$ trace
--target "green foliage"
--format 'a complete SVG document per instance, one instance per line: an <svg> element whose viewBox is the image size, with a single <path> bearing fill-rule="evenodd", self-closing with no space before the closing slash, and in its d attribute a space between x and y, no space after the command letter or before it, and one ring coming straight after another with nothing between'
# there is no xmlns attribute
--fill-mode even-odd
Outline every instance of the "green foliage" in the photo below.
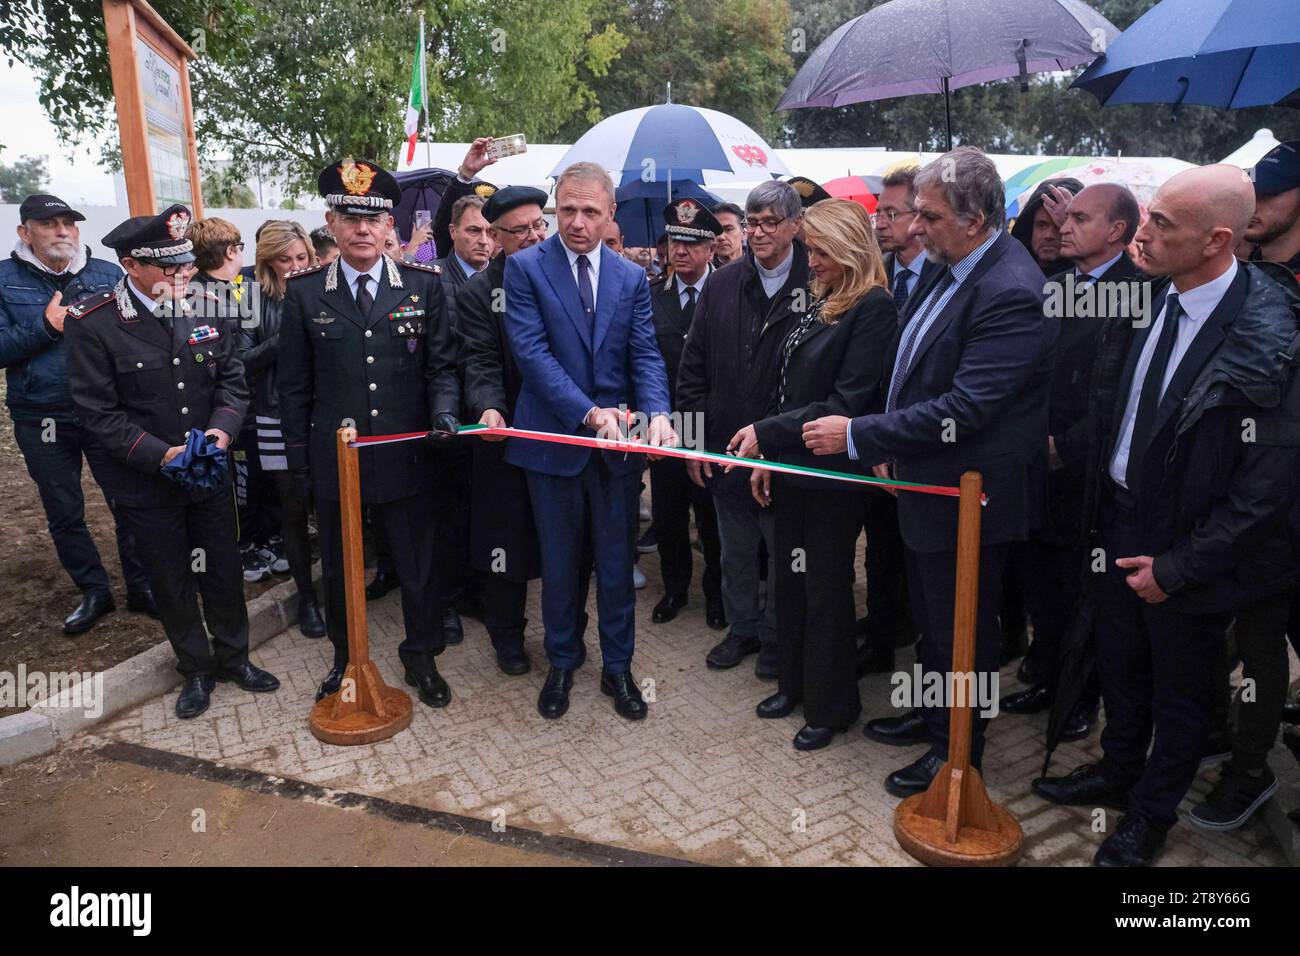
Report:
<svg viewBox="0 0 1300 956"><path fill-rule="evenodd" d="M48 181L48 172L45 157L25 155L12 164L0 163L0 201L7 203L19 203L29 195L43 192Z"/></svg>
<svg viewBox="0 0 1300 956"><path fill-rule="evenodd" d="M222 170L213 170L203 177L202 188L205 205L217 208L256 208L258 204L257 197L247 185L244 177L235 166L231 165Z"/></svg>

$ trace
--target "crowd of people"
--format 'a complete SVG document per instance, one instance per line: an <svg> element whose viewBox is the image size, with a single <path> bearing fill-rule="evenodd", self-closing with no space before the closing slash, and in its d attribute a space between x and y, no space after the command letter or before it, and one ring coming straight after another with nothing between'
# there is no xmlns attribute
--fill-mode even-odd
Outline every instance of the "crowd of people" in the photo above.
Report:
<svg viewBox="0 0 1300 956"><path fill-rule="evenodd" d="M310 233L293 221L270 220L257 230L251 269L239 230L218 217L193 221L183 205L126 221L103 239L121 265L91 258L77 231L82 215L51 195L25 201L14 255L0 266L0 354L17 441L41 495L58 557L84 597L64 627L80 634L115 607L110 583L85 522L80 477L84 457L113 511L129 609L159 616L185 680L175 708L182 719L202 714L219 679L262 693L279 683L249 661L242 582L288 572L296 584L301 636L331 639L334 656L316 699L339 692L349 664L335 438L340 426L366 437L424 433L426 439L364 446L360 486L376 568L367 597L401 589L403 677L428 707L452 702L436 657L464 638L461 612L481 616L505 676L531 671L525 619L529 582L539 578L547 671L536 705L543 719L562 718L587 651L589 589L594 571L601 690L628 721L649 712L633 671L638 553L658 550L663 587L650 621L664 626L689 609L697 563L704 623L725 635L700 655L711 670L753 665L775 688L755 706L761 720L802 714L794 749L823 749L862 718L859 678L895 671L897 651L913 644L923 674L951 675L957 550L957 505L908 486L956 486L969 470L984 480L974 667L996 692L998 672L1018 659L1022 688L974 718L971 763L982 767L989 713L1063 710L1063 740L1091 736L1104 709L1100 761L1032 781L1033 792L1054 803L1122 810L1094 860L1103 866L1153 863L1203 761L1225 759L1213 790L1188 813L1192 824L1222 831L1242 826L1278 786L1266 757L1296 705L1288 702L1288 648L1300 639L1300 142L1278 146L1251 171L1208 165L1174 175L1145 209L1123 184L1048 180L1008 224L1004 185L989 157L968 146L885 176L874 212L799 177L762 183L740 205L669 202L658 251L624 249L608 172L577 162L557 178L550 235L545 191L480 182L491 161L485 137L473 143L434 215L400 236L392 215L402 193L391 174L369 162L337 161L319 174L327 225ZM867 715L861 731L877 744L915 750L883 783L898 797L925 791L947 757L951 700L924 699L900 712ZM462 422L589 437L620 438L641 418L645 455L500 436L456 438ZM799 473L661 456L696 421L695 449L802 468ZM828 480L808 469L873 476L879 488ZM865 531L866 614L857 611L858 552ZM324 602L312 590L312 537L320 550ZM1239 664L1250 691L1232 703L1229 679ZM228 461L216 482L199 463L212 455ZM652 522L642 535L640 497L648 484Z"/></svg>

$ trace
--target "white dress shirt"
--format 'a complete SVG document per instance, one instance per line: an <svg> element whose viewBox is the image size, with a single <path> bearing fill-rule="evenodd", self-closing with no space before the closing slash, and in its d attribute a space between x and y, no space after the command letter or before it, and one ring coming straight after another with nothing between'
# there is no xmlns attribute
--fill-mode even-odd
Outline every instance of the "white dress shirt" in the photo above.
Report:
<svg viewBox="0 0 1300 956"><path fill-rule="evenodd" d="M561 244L565 251L575 283L575 287L579 287L578 282L578 266L577 262L579 255L585 255L589 265L589 275L592 291L592 304L594 309L598 300L599 274L602 245L599 244L590 251L585 253L577 253L570 249L560 238Z"/></svg>
<svg viewBox="0 0 1300 956"><path fill-rule="evenodd" d="M1076 280L1080 281L1085 279L1098 280L1121 258L1124 253L1123 248L1115 256L1085 273L1076 266L1075 269Z"/></svg>
<svg viewBox="0 0 1300 956"><path fill-rule="evenodd" d="M679 274L674 274L674 280L678 294L680 307L684 310L688 302L687 289L695 288L695 296L697 304L705 281L713 270L711 264L707 264L705 269L694 283L687 284L681 278Z"/></svg>
<svg viewBox="0 0 1300 956"><path fill-rule="evenodd" d="M1158 398L1162 398L1180 363L1207 319L1218 305L1236 277L1238 266L1235 258L1226 271L1216 278L1183 294L1171 285L1170 291L1177 293L1180 308L1179 326L1161 385ZM1109 466L1109 475L1119 485L1127 489L1126 474L1138 406L1144 381L1163 327L1166 309L1162 307L1160 314L1152 324L1135 368L1119 433Z"/></svg>
<svg viewBox="0 0 1300 956"><path fill-rule="evenodd" d="M341 256L338 261L344 278L355 300L357 293L357 279L362 273L347 263ZM382 255L365 273L372 280L368 287L372 300L377 296L384 261Z"/></svg>

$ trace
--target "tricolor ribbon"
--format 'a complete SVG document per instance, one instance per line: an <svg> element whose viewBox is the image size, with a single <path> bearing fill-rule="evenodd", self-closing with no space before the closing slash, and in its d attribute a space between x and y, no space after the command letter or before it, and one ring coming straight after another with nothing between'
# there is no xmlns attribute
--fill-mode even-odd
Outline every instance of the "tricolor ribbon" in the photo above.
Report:
<svg viewBox="0 0 1300 956"><path fill-rule="evenodd" d="M676 447L649 446L639 441L570 435L506 427L491 427L481 424L461 425L456 436L474 435L524 439L592 448L604 451L655 455L662 457L704 462L725 467L734 466L785 474L820 478L862 485L893 488L898 490L956 497L960 495L960 488L879 478L805 466L704 451L697 451ZM350 447L363 447L422 439L437 433L412 432L388 435L360 437L350 443ZM987 506L987 495L981 495L981 503Z"/></svg>

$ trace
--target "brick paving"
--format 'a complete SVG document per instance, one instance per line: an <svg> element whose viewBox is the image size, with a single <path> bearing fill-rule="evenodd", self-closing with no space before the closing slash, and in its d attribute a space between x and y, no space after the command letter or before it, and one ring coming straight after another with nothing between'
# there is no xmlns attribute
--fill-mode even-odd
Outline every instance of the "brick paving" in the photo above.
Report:
<svg viewBox="0 0 1300 956"><path fill-rule="evenodd" d="M593 654L575 679L570 712L560 721L545 721L536 713L536 697L545 676L538 584L530 588L528 645L535 662L531 674L512 678L499 673L483 626L466 618L464 644L449 648L438 663L454 694L450 707L436 711L417 703L411 728L384 743L347 748L327 746L313 738L306 724L316 687L332 660L328 640L305 640L295 628L261 645L254 662L278 675L284 686L274 695L249 695L228 684L217 685L209 712L190 722L174 717L175 691L126 713L99 729L100 736L425 807L631 849L720 864L915 865L891 835L895 799L883 790L883 777L921 754L922 748L895 749L864 740L857 725L821 752L798 753L790 743L802 720L759 721L752 709L775 685L754 678L752 659L728 672L709 671L702 658L721 635L706 628L698 589L676 621L657 626L650 621L651 608L661 595L656 554L640 559L651 585L638 593L635 677L653 681L649 718L635 725L621 720L598 689L599 657L592 626L588 637ZM1091 810L1048 805L1028 790L1041 765L1046 716L1002 716L992 722L984 765L990 794L1018 817L1025 834L1025 864L1087 865L1105 833L1094 832ZM1180 823L1171 834L1162 865L1285 865L1260 816L1232 834L1207 834ZM388 682L402 684L396 648L402 623L397 593L369 605L371 653ZM862 680L864 718L892 714L888 674ZM1096 732L1088 741L1062 745L1053 767L1059 771L1099 756ZM1292 791L1300 782L1294 759L1279 745L1272 762ZM1210 788L1215 771L1203 771L1184 809ZM898 669L909 671L914 660L910 648L899 654ZM1003 693L1015 688L1014 667L1003 673Z"/></svg>

